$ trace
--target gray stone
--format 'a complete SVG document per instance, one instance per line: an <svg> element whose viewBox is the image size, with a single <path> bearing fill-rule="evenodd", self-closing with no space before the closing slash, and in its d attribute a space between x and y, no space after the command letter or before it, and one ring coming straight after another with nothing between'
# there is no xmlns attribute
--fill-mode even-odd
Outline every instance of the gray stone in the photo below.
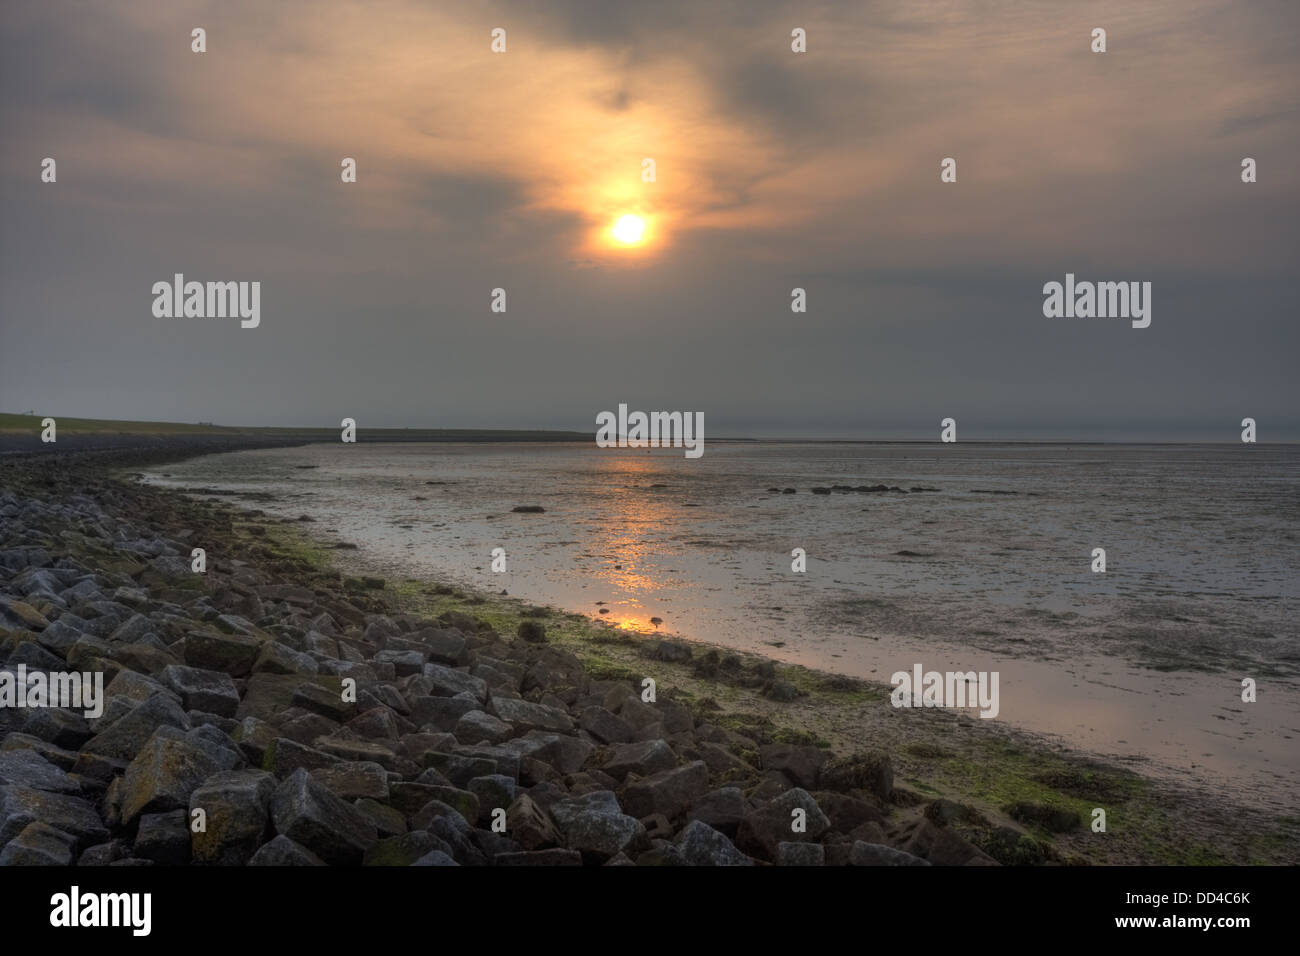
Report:
<svg viewBox="0 0 1300 956"><path fill-rule="evenodd" d="M236 677L246 676L250 673L261 649L262 641L250 635L226 634L209 631L191 631L184 640L182 654L185 663L191 666L224 672Z"/></svg>
<svg viewBox="0 0 1300 956"><path fill-rule="evenodd" d="M102 756L126 760L132 760L160 726L167 726L184 730L191 729L189 719L176 701L169 695L156 695L134 707L130 712L116 720L112 725L83 744L82 749Z"/></svg>
<svg viewBox="0 0 1300 956"><path fill-rule="evenodd" d="M424 667L423 676L430 681L433 694L448 697L467 692L473 695L476 700L484 702L487 696L487 682L468 673L434 663L427 663Z"/></svg>
<svg viewBox="0 0 1300 956"><path fill-rule="evenodd" d="M362 813L310 778L306 770L299 769L280 785L271 799L271 816L277 831L305 847L332 865L354 865L360 863L366 850L377 842L377 833L373 823Z"/></svg>
<svg viewBox="0 0 1300 956"><path fill-rule="evenodd" d="M184 808L161 813L141 814L134 847L134 856L141 859L147 859L162 865L185 865L191 861L191 838L188 813Z"/></svg>
<svg viewBox="0 0 1300 956"><path fill-rule="evenodd" d="M930 862L906 852L883 845L856 841L852 846L849 859L851 866L930 866Z"/></svg>
<svg viewBox="0 0 1300 956"><path fill-rule="evenodd" d="M326 862L308 849L283 835L278 835L259 849L249 862L249 866L327 866Z"/></svg>
<svg viewBox="0 0 1300 956"><path fill-rule="evenodd" d="M359 762L344 762L309 770L310 776L341 798L351 801L364 798L386 801L389 796L388 772L378 763L363 761Z"/></svg>
<svg viewBox="0 0 1300 956"><path fill-rule="evenodd" d="M229 718L233 717L239 705L240 699L235 683L229 675L222 672L179 665L169 665L160 673L160 683L179 695L186 710L199 710Z"/></svg>
<svg viewBox="0 0 1300 956"><path fill-rule="evenodd" d="M592 706L584 709L579 717L579 727L589 733L601 743L614 744L630 742L635 734L632 726L603 707Z"/></svg>
<svg viewBox="0 0 1300 956"><path fill-rule="evenodd" d="M122 780L121 801L122 822L128 825L144 812L159 812L189 807L190 795L207 778L220 770L229 769L213 751L171 727L162 727L149 739L129 765Z"/></svg>
<svg viewBox="0 0 1300 956"><path fill-rule="evenodd" d="M690 865L701 866L752 866L754 861L737 849L725 835L699 820L692 820L677 838L676 843L682 855Z"/></svg>
<svg viewBox="0 0 1300 956"><path fill-rule="evenodd" d="M830 823L810 793L800 788L794 788L774 798L746 815L740 825L737 837L737 846L749 855L770 861L776 861L778 843L815 841L829 829ZM801 810L805 829L801 832L793 830L796 809Z"/></svg>
<svg viewBox="0 0 1300 956"><path fill-rule="evenodd" d="M565 775L577 772L583 765L594 749L593 745L580 738L565 735L534 730L523 736L507 742L501 746L518 754L521 758L528 757L541 761L555 769L559 773Z"/></svg>
<svg viewBox="0 0 1300 956"><path fill-rule="evenodd" d="M726 787L709 792L695 802L688 814L688 820L699 820L711 826L734 840L740 824L749 809L743 791L737 787Z"/></svg>
<svg viewBox="0 0 1300 956"><path fill-rule="evenodd" d="M75 837L40 821L32 821L0 851L0 866L67 866L72 864L77 842Z"/></svg>
<svg viewBox="0 0 1300 956"><path fill-rule="evenodd" d="M79 849L108 840L109 832L91 803L78 797L52 793L15 785L0 786L0 846L17 837L31 822L42 822L73 837Z"/></svg>
<svg viewBox="0 0 1300 956"><path fill-rule="evenodd" d="M826 752L817 747L782 744L772 744L759 747L759 753L762 770L776 770L784 773L794 786L810 790L815 789L818 783L821 769L827 760Z"/></svg>
<svg viewBox="0 0 1300 956"><path fill-rule="evenodd" d="M780 842L777 847L777 856L776 863L780 866L824 866L826 857L824 846L814 843L788 842Z"/></svg>
<svg viewBox="0 0 1300 956"><path fill-rule="evenodd" d="M189 808L192 822L194 809L204 810L205 830L191 834L194 862L210 864L242 866L249 861L261 843L267 829L270 800L276 786L275 778L265 771L247 769L218 772L207 778L190 796Z"/></svg>
<svg viewBox="0 0 1300 956"><path fill-rule="evenodd" d="M78 794L81 790L80 784L61 769L33 750L0 751L0 785L16 785L56 793Z"/></svg>
<svg viewBox="0 0 1300 956"><path fill-rule="evenodd" d="M697 799L705 793L708 783L708 767L700 760L679 767L662 771L644 779L639 780L627 786L624 800L626 811L640 819L654 813L661 813L671 820L685 813Z"/></svg>
<svg viewBox="0 0 1300 956"><path fill-rule="evenodd" d="M573 730L573 721L565 711L520 699L494 697L489 706L490 713L515 727L517 732L537 730L567 733Z"/></svg>
<svg viewBox="0 0 1300 956"><path fill-rule="evenodd" d="M622 779L629 773L634 773L640 776L648 776L678 766L678 757L667 742L661 739L644 741L618 745L613 750L612 754L602 767L604 771L617 779Z"/></svg>
<svg viewBox="0 0 1300 956"><path fill-rule="evenodd" d="M457 740L466 744L476 744L485 742L495 744L505 741L516 735L517 731L509 724L481 710L471 710L463 715L456 724L453 732Z"/></svg>

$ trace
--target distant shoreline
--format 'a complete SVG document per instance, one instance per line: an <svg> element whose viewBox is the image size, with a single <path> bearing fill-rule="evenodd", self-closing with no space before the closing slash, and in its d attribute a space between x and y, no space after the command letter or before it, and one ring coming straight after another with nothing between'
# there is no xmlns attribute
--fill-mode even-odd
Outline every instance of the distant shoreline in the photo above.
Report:
<svg viewBox="0 0 1300 956"><path fill-rule="evenodd" d="M231 426L191 423L107 420L52 416L57 422L57 442L48 444L41 441L43 415L0 414L0 455L49 453L63 451L195 450L196 454L261 447L278 447L339 441L340 428L331 427ZM363 421L355 431L359 443L594 443L595 428L590 432L538 429L366 427ZM1110 446L1168 446L1172 447L1236 445L1236 441L1171 441L1074 439L1066 437L1045 439L961 439L956 445L1105 447ZM705 438L706 448L708 443L941 446L936 439L767 437L721 436ZM1259 441L1258 447L1292 447L1300 444L1292 441Z"/></svg>

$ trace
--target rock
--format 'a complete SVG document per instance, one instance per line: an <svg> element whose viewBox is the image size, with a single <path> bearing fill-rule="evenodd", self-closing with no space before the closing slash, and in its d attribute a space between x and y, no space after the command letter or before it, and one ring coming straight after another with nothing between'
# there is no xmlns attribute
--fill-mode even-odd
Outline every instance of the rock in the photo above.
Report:
<svg viewBox="0 0 1300 956"><path fill-rule="evenodd" d="M514 726L516 732L526 732L531 730L552 731L562 733L567 733L573 730L573 722L566 712L558 708L550 707L520 699L494 697L489 706L489 713Z"/></svg>
<svg viewBox="0 0 1300 956"><path fill-rule="evenodd" d="M30 823L41 822L74 838L78 849L107 841L109 832L91 803L78 797L47 792L16 785L0 786L0 846L16 838Z"/></svg>
<svg viewBox="0 0 1300 956"><path fill-rule="evenodd" d="M317 738L316 745L322 751L348 761L359 762L363 761L377 763L391 771L396 769L397 757L394 751L378 741L363 741L331 736Z"/></svg>
<svg viewBox="0 0 1300 956"><path fill-rule="evenodd" d="M269 819L269 803L276 786L274 777L265 771L246 769L219 772L209 777L191 794L189 804L189 820L193 823L195 810L202 809L205 829L190 836L194 861L198 863L238 866L248 863L263 840Z"/></svg>
<svg viewBox="0 0 1300 956"><path fill-rule="evenodd" d="M689 864L697 866L752 866L754 861L738 850L725 835L699 820L692 820L677 838L676 843L683 857Z"/></svg>
<svg viewBox="0 0 1300 956"><path fill-rule="evenodd" d="M389 797L388 772L378 763L365 761L337 763L309 770L310 776L341 798L350 801L365 798L386 801Z"/></svg>
<svg viewBox="0 0 1300 956"><path fill-rule="evenodd" d="M363 862L363 866L409 866L418 864L420 860L435 852L441 853L451 859L449 846L440 838L424 830L419 830L380 840L366 852Z"/></svg>
<svg viewBox="0 0 1300 956"><path fill-rule="evenodd" d="M816 841L831 825L811 794L800 788L793 788L767 802L758 808L746 814L737 832L737 845L742 851L765 860L776 861L778 843ZM804 832L800 832L793 829L796 809L803 811Z"/></svg>
<svg viewBox="0 0 1300 956"><path fill-rule="evenodd" d="M668 662L686 662L692 659L692 649L687 645L675 641L660 640L650 654L653 659Z"/></svg>
<svg viewBox="0 0 1300 956"><path fill-rule="evenodd" d="M231 736L250 763L259 766L263 763L265 751L279 735L272 725L255 717L245 717L231 734Z"/></svg>
<svg viewBox="0 0 1300 956"><path fill-rule="evenodd" d="M8 670L17 671L19 665L26 665L27 671L43 671L56 672L62 669L65 663L63 659L45 649L36 642L31 640L26 640L19 643L8 657L5 665Z"/></svg>
<svg viewBox="0 0 1300 956"><path fill-rule="evenodd" d="M238 691L234 682L227 673L179 665L168 665L159 676L159 682L179 696L186 710L199 710L230 718L234 716L240 702Z"/></svg>
<svg viewBox="0 0 1300 956"><path fill-rule="evenodd" d="M375 827L365 815L311 779L306 770L298 769L278 787L271 799L271 817L277 832L297 842L332 865L354 865L360 863L365 853L378 839Z"/></svg>
<svg viewBox="0 0 1300 956"><path fill-rule="evenodd" d="M950 829L936 826L928 820L922 818L914 827L911 832L900 844L902 850L922 858L934 865L998 865L994 859Z"/></svg>
<svg viewBox="0 0 1300 956"><path fill-rule="evenodd" d="M206 747L172 727L163 726L155 732L128 766L122 779L121 802L122 823L129 826L142 812L160 812L189 807L190 795L207 778L218 771L231 768L210 747Z"/></svg>
<svg viewBox="0 0 1300 956"><path fill-rule="evenodd" d="M704 760L711 773L718 775L726 775L733 779L752 776L754 772L753 768L743 760L732 753L720 744L709 742L699 745L699 758Z"/></svg>
<svg viewBox="0 0 1300 956"><path fill-rule="evenodd" d="M821 784L825 789L839 791L866 790L888 804L893 794L894 776L891 757L884 753L855 754L849 757L830 760L823 767L821 773Z"/></svg>
<svg viewBox="0 0 1300 956"><path fill-rule="evenodd" d="M615 747L612 754L602 767L604 771L617 779L621 779L631 772L641 776L648 776L677 766L678 758L667 742L661 739L656 739L620 745Z"/></svg>
<svg viewBox="0 0 1300 956"><path fill-rule="evenodd" d="M341 762L339 758L318 749L306 746L288 738L281 737L275 739L266 748L260 765L262 770L270 772L278 778L286 778L299 769L312 770L333 766Z"/></svg>
<svg viewBox="0 0 1300 956"><path fill-rule="evenodd" d="M660 812L670 819L674 819L687 811L690 807L706 790L708 783L708 767L700 760L682 766L662 771L644 779L639 780L627 786L624 801L627 812L639 818Z"/></svg>
<svg viewBox="0 0 1300 956"><path fill-rule="evenodd" d="M776 862L778 866L824 866L826 861L826 851L822 845L814 843L790 842L780 842L777 847L777 857Z"/></svg>
<svg viewBox="0 0 1300 956"><path fill-rule="evenodd" d="M826 763L827 757L826 753L817 747L782 744L762 745L759 750L760 763L763 770L776 770L782 772L794 786L809 790L816 788L822 766Z"/></svg>
<svg viewBox="0 0 1300 956"><path fill-rule="evenodd" d="M452 629L426 628L411 634L412 639L418 640L425 648L430 661L450 667L462 666L468 662L467 643L465 637L460 631Z"/></svg>
<svg viewBox="0 0 1300 956"><path fill-rule="evenodd" d="M413 864L413 866L460 866L455 860L444 852L439 850L435 850L422 857Z"/></svg>
<svg viewBox="0 0 1300 956"><path fill-rule="evenodd" d="M582 866L582 856L578 851L574 850L556 848L529 852L520 852L500 854L494 859L494 864L498 866Z"/></svg>
<svg viewBox="0 0 1300 956"><path fill-rule="evenodd" d="M1004 808L1007 815L1021 823L1040 826L1052 833L1062 833L1078 828L1080 824L1078 812L1064 807L1032 802L1019 802Z"/></svg>
<svg viewBox="0 0 1300 956"><path fill-rule="evenodd" d="M0 785L15 785L54 793L79 794L82 788L78 782L61 769L33 750L0 751Z"/></svg>
<svg viewBox="0 0 1300 956"><path fill-rule="evenodd" d="M72 864L78 839L41 821L32 821L0 851L0 866L68 866Z"/></svg>
<svg viewBox="0 0 1300 956"><path fill-rule="evenodd" d="M391 663L398 677L413 675L422 673L426 658L426 653L420 650L384 650L375 654L374 661L384 663Z"/></svg>
<svg viewBox="0 0 1300 956"><path fill-rule="evenodd" d="M252 667L253 673L292 674L315 674L319 672L319 666L313 657L277 641L268 641L262 645Z"/></svg>
<svg viewBox="0 0 1300 956"><path fill-rule="evenodd" d="M517 731L509 724L481 710L470 710L457 721L453 733L457 740L470 745L486 742L494 745L514 737Z"/></svg>
<svg viewBox="0 0 1300 956"><path fill-rule="evenodd" d="M134 857L150 860L161 865L185 865L191 861L191 836L188 815L184 808L162 813L141 814L134 849Z"/></svg>
<svg viewBox="0 0 1300 956"><path fill-rule="evenodd" d="M929 862L912 854L883 845L856 841L852 846L849 859L851 866L930 866Z"/></svg>
<svg viewBox="0 0 1300 956"><path fill-rule="evenodd" d="M411 721L421 727L431 727L444 731L452 731L462 716L469 712L481 709L479 700L469 693L450 697L417 696L410 699Z"/></svg>
<svg viewBox="0 0 1300 956"><path fill-rule="evenodd" d="M60 747L69 748L79 747L93 735L87 721L82 713L51 707L27 710L23 729L25 733L38 737Z"/></svg>
<svg viewBox="0 0 1300 956"><path fill-rule="evenodd" d="M236 677L246 676L250 673L261 649L262 641L255 637L241 634L227 634L209 631L192 631L184 638L182 655L186 664L195 667L223 672Z"/></svg>
<svg viewBox="0 0 1300 956"><path fill-rule="evenodd" d="M493 774L473 778L469 780L466 788L477 798L479 806L478 824L486 826L492 822L492 812L496 809L506 810L516 798L517 784L515 780L505 775Z"/></svg>
<svg viewBox="0 0 1300 956"><path fill-rule="evenodd" d="M57 767L70 772L80 757L77 752L66 750L33 736L12 731L0 741L0 752L9 752L30 750Z"/></svg>
<svg viewBox="0 0 1300 956"><path fill-rule="evenodd" d="M432 692L436 696L452 697L461 693L470 693L478 702L485 702L487 697L487 682L468 673L434 663L427 663L424 667L423 676L428 679Z"/></svg>
<svg viewBox="0 0 1300 956"><path fill-rule="evenodd" d="M363 798L355 801L354 806L368 818L376 827L378 834L381 838L400 835L408 830L406 816L395 808L387 806L369 798Z"/></svg>
<svg viewBox="0 0 1300 956"><path fill-rule="evenodd" d="M522 620L519 624L517 630L517 636L522 640L528 643L538 644L546 642L545 628L541 623L531 620Z"/></svg>
<svg viewBox="0 0 1300 956"><path fill-rule="evenodd" d="M386 706L373 707L347 722L346 726L353 732L365 739L381 739L395 741L400 737L400 727L393 711Z"/></svg>
<svg viewBox="0 0 1300 956"><path fill-rule="evenodd" d="M582 739L565 735L534 730L522 737L507 741L502 747L519 754L520 758L529 757L541 761L563 775L578 772L594 749L593 745Z"/></svg>
<svg viewBox="0 0 1300 956"><path fill-rule="evenodd" d="M432 799L452 808L472 827L478 820L480 811L478 799L472 792L454 787L433 785L426 790Z"/></svg>
<svg viewBox="0 0 1300 956"><path fill-rule="evenodd" d="M551 815L563 833L564 841L568 848L578 850L586 861L598 864L621 852L638 852L649 845L643 825L636 819L623 813L616 797L611 791L603 790L556 802L551 808Z"/></svg>
<svg viewBox="0 0 1300 956"><path fill-rule="evenodd" d="M626 743L633 739L634 733L632 726L603 707L591 706L584 709L580 715L578 724L580 728L590 734L599 741L606 744Z"/></svg>
<svg viewBox="0 0 1300 956"><path fill-rule="evenodd" d="M158 728L166 726L188 731L191 725L180 705L169 695L156 695L134 707L130 712L113 722L111 726L94 736L82 746L82 750L102 756L125 760L132 760Z"/></svg>
<svg viewBox="0 0 1300 956"><path fill-rule="evenodd" d="M528 852L561 843L561 834L549 814L527 795L519 795L507 809L507 832Z"/></svg>
<svg viewBox="0 0 1300 956"><path fill-rule="evenodd" d="M864 824L871 823L884 824L885 818L881 811L868 801L838 793L823 791L814 795L820 807L830 820L832 829L844 833L850 833Z"/></svg>
<svg viewBox="0 0 1300 956"><path fill-rule="evenodd" d="M259 849L249 862L249 866L327 866L326 862L305 847L282 835L278 835Z"/></svg>
<svg viewBox="0 0 1300 956"><path fill-rule="evenodd" d="M46 617L29 604L23 601L0 595L0 625L16 630L26 629L34 631L41 631L50 624Z"/></svg>
<svg viewBox="0 0 1300 956"><path fill-rule="evenodd" d="M706 794L695 802L688 815L688 820L698 820L714 828L731 838L735 838L742 820L749 809L743 791L736 787L725 787Z"/></svg>
<svg viewBox="0 0 1300 956"><path fill-rule="evenodd" d="M682 854L681 850L673 843L663 840L654 841L651 849L639 855L635 861L637 866L691 866Z"/></svg>
<svg viewBox="0 0 1300 956"><path fill-rule="evenodd" d="M357 704L344 701L341 692L329 690L315 683L306 682L300 685L294 690L291 700L293 705L339 722L344 722L357 715Z"/></svg>
<svg viewBox="0 0 1300 956"><path fill-rule="evenodd" d="M787 681L781 680L772 680L765 684L762 691L763 696L778 702L786 703L796 700L801 694L796 686Z"/></svg>

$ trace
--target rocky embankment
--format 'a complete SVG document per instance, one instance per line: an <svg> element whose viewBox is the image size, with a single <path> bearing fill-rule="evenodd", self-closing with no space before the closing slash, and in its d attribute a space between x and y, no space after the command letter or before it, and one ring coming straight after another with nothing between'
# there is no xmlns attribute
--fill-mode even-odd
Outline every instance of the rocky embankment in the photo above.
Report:
<svg viewBox="0 0 1300 956"><path fill-rule="evenodd" d="M882 753L836 754L818 747L758 740L711 722L709 712L660 696L651 702L632 681L593 679L572 653L548 644L543 624L530 620L508 635L461 611L430 618L388 612L379 581L348 579L257 544L262 527L224 506L108 478L102 461L71 464L50 458L6 461L0 473L0 659L12 676L67 672L103 675L102 714L88 717L80 709L0 707L0 863L71 865L869 865L994 864L994 860L946 825L946 800L900 820L890 758ZM206 549L206 572L191 570L193 548Z"/></svg>

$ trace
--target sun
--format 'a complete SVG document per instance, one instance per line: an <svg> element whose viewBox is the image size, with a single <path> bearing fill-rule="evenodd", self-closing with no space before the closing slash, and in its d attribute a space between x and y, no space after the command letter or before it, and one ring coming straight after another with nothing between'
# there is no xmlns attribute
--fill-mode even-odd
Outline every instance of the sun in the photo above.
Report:
<svg viewBox="0 0 1300 956"><path fill-rule="evenodd" d="M642 239L645 228L645 223L641 218L633 215L624 215L613 226L612 233L615 239L622 243L629 245L639 243Z"/></svg>

